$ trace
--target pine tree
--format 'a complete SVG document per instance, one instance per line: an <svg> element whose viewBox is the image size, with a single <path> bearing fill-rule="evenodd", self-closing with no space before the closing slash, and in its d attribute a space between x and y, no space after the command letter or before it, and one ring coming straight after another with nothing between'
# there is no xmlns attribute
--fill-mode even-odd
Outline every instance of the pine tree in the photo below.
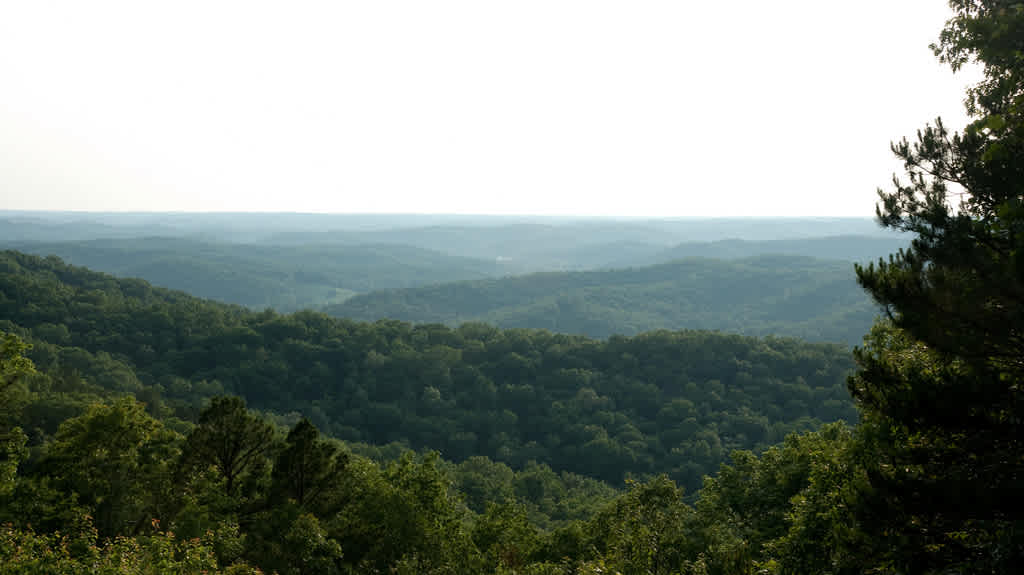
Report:
<svg viewBox="0 0 1024 575"><path fill-rule="evenodd" d="M865 461L873 490L859 513L865 526L892 539L884 563L900 572L994 572L1012 568L1024 557L1024 410L1022 388L1024 381L1024 3L1004 0L951 0L953 14L932 50L955 70L974 60L984 69L984 80L969 90L965 103L973 121L960 133L951 132L939 120L920 131L914 143L904 140L891 146L906 168L905 179L894 178L894 191L880 191L879 220L884 226L916 234L911 247L885 261L857 269L858 281L886 311L892 326L877 326L857 355L860 371L849 384L864 413L863 436L873 450Z"/></svg>
<svg viewBox="0 0 1024 575"><path fill-rule="evenodd" d="M273 447L273 428L248 410L241 398L234 396L221 396L213 399L210 404L200 415L198 423L188 437L185 450L186 462L190 465L213 465L225 479L225 490L228 495L233 495L238 478L265 457Z"/></svg>
<svg viewBox="0 0 1024 575"><path fill-rule="evenodd" d="M302 418L289 433L284 447L278 455L273 470L273 490L275 495L283 499L292 499L298 506L307 508L313 505L320 496L338 482L340 469L347 463L347 455L338 453L338 447L321 438L318 430L308 419Z"/></svg>

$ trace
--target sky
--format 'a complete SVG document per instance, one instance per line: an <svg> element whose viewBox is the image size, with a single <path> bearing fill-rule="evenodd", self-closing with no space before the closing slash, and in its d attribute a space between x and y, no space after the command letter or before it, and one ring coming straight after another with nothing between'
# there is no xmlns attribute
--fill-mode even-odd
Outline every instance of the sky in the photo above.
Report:
<svg viewBox="0 0 1024 575"><path fill-rule="evenodd" d="M273 211L347 213L438 213L631 216L873 216L877 187L886 187L898 167L888 142L913 133L938 115L952 127L963 126L962 95L971 73L955 75L928 50L950 12L943 0L864 0L852 2L734 0L729 2L558 0L390 0L321 2L0 0L0 210L171 211Z"/></svg>

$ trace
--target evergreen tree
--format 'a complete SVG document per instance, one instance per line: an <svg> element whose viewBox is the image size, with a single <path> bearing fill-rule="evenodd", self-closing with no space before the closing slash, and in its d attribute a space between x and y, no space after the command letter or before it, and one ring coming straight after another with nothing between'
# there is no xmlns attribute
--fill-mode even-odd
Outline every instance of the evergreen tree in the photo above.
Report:
<svg viewBox="0 0 1024 575"><path fill-rule="evenodd" d="M338 472L348 462L345 454L337 455L337 446L322 439L316 427L308 419L302 418L288 434L285 446L276 459L273 471L273 491L279 498L292 500L301 507L309 507L326 491L339 480Z"/></svg>
<svg viewBox="0 0 1024 575"><path fill-rule="evenodd" d="M225 480L225 490L229 495L233 494L237 479L258 461L273 447L273 427L246 410L245 401L236 396L221 396L213 399L210 404L200 415L197 427L188 436L186 447L186 461L193 465L202 462L215 466Z"/></svg>
<svg viewBox="0 0 1024 575"><path fill-rule="evenodd" d="M1024 3L1005 0L951 0L954 13L932 50L955 70L974 60L984 68L984 80L968 91L966 105L974 120L962 133L952 133L939 120L919 132L915 143L904 140L891 147L905 165L906 179L894 178L894 191L880 192L879 219L884 226L916 234L911 247L886 261L857 269L859 282L887 312L893 326L878 326L857 355L861 368L849 385L863 410L863 438L875 450L865 463L871 485L859 513L867 528L889 535L883 565L907 573L949 572L995 572L1019 564L1024 555L1024 436L1021 385L1024 381L1024 54Z"/></svg>

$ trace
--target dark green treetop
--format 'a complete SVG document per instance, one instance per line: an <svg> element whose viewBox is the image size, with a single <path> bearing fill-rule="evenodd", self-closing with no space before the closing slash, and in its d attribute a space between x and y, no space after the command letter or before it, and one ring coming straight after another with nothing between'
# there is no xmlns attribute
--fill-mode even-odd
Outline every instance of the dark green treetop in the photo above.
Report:
<svg viewBox="0 0 1024 575"><path fill-rule="evenodd" d="M887 310L892 326L877 326L857 355L861 370L849 384L862 409L864 438L876 449L866 468L873 491L865 498L861 518L865 524L894 535L888 566L906 573L928 573L956 567L967 572L994 572L1011 566L1024 555L1024 542L1019 534L1024 503L1024 456L1021 385L1024 380L1024 109L1024 3L1002 0L951 0L954 12L932 50L955 70L972 61L983 67L984 79L968 91L966 105L974 120L960 133L951 132L939 119L919 132L915 142L901 141L891 147L905 165L906 179L895 178L892 192L880 191L879 220L882 225L917 234L909 249L875 265L857 268L859 282Z"/></svg>
<svg viewBox="0 0 1024 575"><path fill-rule="evenodd" d="M271 425L261 420L246 409L244 400L236 396L221 396L213 399L210 404L201 414L197 425L188 436L186 453L190 455L190 463L206 462L215 466L225 480L225 490L230 496L233 492L237 479L273 447L273 429Z"/></svg>

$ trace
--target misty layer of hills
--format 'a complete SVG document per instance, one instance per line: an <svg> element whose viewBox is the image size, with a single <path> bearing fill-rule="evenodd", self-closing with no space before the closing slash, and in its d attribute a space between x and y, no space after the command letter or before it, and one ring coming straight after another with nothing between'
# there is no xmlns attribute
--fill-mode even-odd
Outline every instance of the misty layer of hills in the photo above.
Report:
<svg viewBox="0 0 1024 575"><path fill-rule="evenodd" d="M385 317L420 323L443 323L454 325L468 321L488 323L507 328L542 328L557 332L602 337L615 334L632 335L657 329L710 329L750 335L783 335L818 341L858 343L878 312L854 281L850 263L793 256L761 256L731 261L692 258L654 266L608 271L552 272L490 280L459 282L361 295L324 309L331 315L367 321Z"/></svg>
<svg viewBox="0 0 1024 575"><path fill-rule="evenodd" d="M258 309L271 308L284 312L318 307L377 289L402 288L465 279L493 278L500 270L495 262L448 255L407 245L372 244L323 246L218 243L182 238L135 238L131 239L102 239L73 242L53 242L11 243L7 247L38 255L55 255L69 263L120 276L142 278L156 285L189 292L194 295Z"/></svg>
<svg viewBox="0 0 1024 575"><path fill-rule="evenodd" d="M877 312L855 284L851 262L873 261L905 246L909 239L883 232L870 219L677 219L667 220L552 218L507 216L256 214L118 214L0 212L0 248L60 257L67 262L124 277L138 277L157 285L256 309L270 308L285 312L309 308L360 320L392 319L453 325L466 321L482 321L505 327L527 327L600 337L659 329L712 329L753 335L780 334L815 340L857 343Z"/></svg>

